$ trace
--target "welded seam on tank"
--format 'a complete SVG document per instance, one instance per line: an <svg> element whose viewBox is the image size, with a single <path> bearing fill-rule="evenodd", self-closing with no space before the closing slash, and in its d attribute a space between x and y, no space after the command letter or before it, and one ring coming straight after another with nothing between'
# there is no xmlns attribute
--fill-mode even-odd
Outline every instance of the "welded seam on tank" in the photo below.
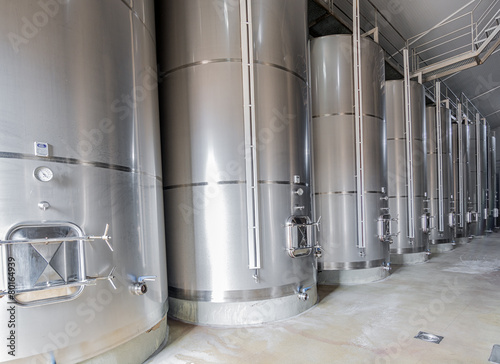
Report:
<svg viewBox="0 0 500 364"><path fill-rule="evenodd" d="M406 141L406 138L387 138L387 140L392 141ZM413 138L413 140L419 141L423 141L423 139L421 138Z"/></svg>
<svg viewBox="0 0 500 364"><path fill-rule="evenodd" d="M391 249L390 252L392 254L412 254L423 253L427 250L425 246L419 246L421 247L409 248L405 248Z"/></svg>
<svg viewBox="0 0 500 364"><path fill-rule="evenodd" d="M297 286L307 286L311 284L311 282L301 282L301 284L290 284L277 287L272 287L259 289L245 290L219 291L191 290L182 289L170 286L168 288L169 297L184 300L203 302L242 302L264 300L297 294Z"/></svg>
<svg viewBox="0 0 500 364"><path fill-rule="evenodd" d="M407 198L407 195L399 195L395 196L387 196L391 199L403 198ZM428 196L420 195L416 195L413 197L418 198L424 198Z"/></svg>
<svg viewBox="0 0 500 364"><path fill-rule="evenodd" d="M0 159L13 159L30 160L37 161L58 163L62 164L79 165L83 166L114 170L129 173L140 174L157 179L158 181L162 182L162 177L156 176L129 167L118 165L110 164L99 162L84 161L72 158L58 157L53 156L51 157L40 157L32 155L17 153L4 152L0 152Z"/></svg>
<svg viewBox="0 0 500 364"><path fill-rule="evenodd" d="M432 245L441 244L454 244L452 243L450 238L446 239L429 239L429 240Z"/></svg>
<svg viewBox="0 0 500 364"><path fill-rule="evenodd" d="M289 73L293 75L301 80L306 83L308 81L299 74L298 73L283 66L282 66L272 63L260 61L254 61L255 65L256 64L273 67Z"/></svg>
<svg viewBox="0 0 500 364"><path fill-rule="evenodd" d="M132 13L144 26L151 38L151 39L155 45L156 41L155 43L155 37L152 32L139 15L125 0L121 0L121 1Z"/></svg>
<svg viewBox="0 0 500 364"><path fill-rule="evenodd" d="M163 78L174 72L184 69L197 66L216 63L231 63L229 62L241 63L243 59L237 58L223 58L219 59L204 60L195 62L183 65L172 69L163 73ZM254 61L254 64L257 64L271 67L276 68L291 74L306 83L308 83L306 79L296 72L289 69L283 66L267 62L258 61Z"/></svg>
<svg viewBox="0 0 500 364"><path fill-rule="evenodd" d="M355 113L328 113L330 114L326 114L314 115L311 117L315 118L329 117L338 116L355 116ZM375 118L382 121L384 121L386 120L382 117L370 114L364 113L363 112L363 116Z"/></svg>
<svg viewBox="0 0 500 364"><path fill-rule="evenodd" d="M334 191L330 192L318 192L314 194L316 195L346 195L355 194L358 192L356 191ZM369 194L384 194L380 191L364 191L364 193Z"/></svg>
<svg viewBox="0 0 500 364"><path fill-rule="evenodd" d="M247 182L245 181L221 181L213 183L205 182L204 182L185 184L166 186L164 188L164 190L168 190L180 188L199 187L209 186L220 185L229 185L244 184Z"/></svg>
<svg viewBox="0 0 500 364"><path fill-rule="evenodd" d="M180 66L164 72L161 77L165 77L175 72L180 70L197 66L210 64L219 63L241 63L243 59L239 58L223 58L219 59L215 59L198 61Z"/></svg>
<svg viewBox="0 0 500 364"><path fill-rule="evenodd" d="M307 187L310 185L306 183L293 183L289 181L282 181L264 180L259 180L258 183L261 184L270 184L287 185L302 186Z"/></svg>
<svg viewBox="0 0 500 364"><path fill-rule="evenodd" d="M384 262L385 264L385 259L380 259L378 260L365 261L353 262L319 262L317 267L321 270L352 270L365 269L376 268L381 267Z"/></svg>

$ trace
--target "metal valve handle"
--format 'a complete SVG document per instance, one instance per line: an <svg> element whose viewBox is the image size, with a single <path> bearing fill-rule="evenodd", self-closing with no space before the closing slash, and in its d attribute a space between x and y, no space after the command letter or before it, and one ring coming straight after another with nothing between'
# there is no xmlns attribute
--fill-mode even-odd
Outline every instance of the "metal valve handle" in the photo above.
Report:
<svg viewBox="0 0 500 364"><path fill-rule="evenodd" d="M147 293L148 289L146 282L151 281L155 281L157 277L158 276L141 276L137 278L137 282L133 283L130 288L132 294L139 296L143 295Z"/></svg>

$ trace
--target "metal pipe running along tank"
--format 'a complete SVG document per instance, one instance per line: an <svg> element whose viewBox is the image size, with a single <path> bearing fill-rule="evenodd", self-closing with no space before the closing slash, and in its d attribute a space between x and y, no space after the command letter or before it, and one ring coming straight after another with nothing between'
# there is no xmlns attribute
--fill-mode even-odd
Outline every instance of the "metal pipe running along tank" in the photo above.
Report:
<svg viewBox="0 0 500 364"><path fill-rule="evenodd" d="M452 124L452 148L453 170L453 193L455 212L455 227L454 234L456 243L467 243L469 240L468 203L467 199L468 193L469 164L468 161L467 149L469 144L469 129L462 117L457 115L457 119ZM461 104L459 108L461 113Z"/></svg>
<svg viewBox="0 0 500 364"><path fill-rule="evenodd" d="M451 180L453 178L452 169L451 120L451 113L450 109L443 107L439 108L440 115L436 114L436 106L427 106L426 111L427 137L426 139L427 161L427 180L429 197L431 220L431 228L429 236L431 252L442 252L452 250L455 244L453 238L454 217L453 196ZM438 124L438 116L440 120Z"/></svg>
<svg viewBox="0 0 500 364"><path fill-rule="evenodd" d="M134 8L119 0L52 1L6 0L0 2L0 46L3 74L0 89L2 102L0 106L0 202L0 323L9 323L8 346L0 349L0 363L16 359L32 363L116 362L144 362L166 337L167 287L162 195L153 1L134 1Z"/></svg>
<svg viewBox="0 0 500 364"><path fill-rule="evenodd" d="M387 81L386 86L386 104L388 167L388 183L389 205L391 213L398 216L399 235L395 236L391 248L391 264L418 263L428 260L429 211L428 206L426 172L426 154L424 140L426 135L425 112L425 97L423 85L413 81L410 83L411 133L407 133L405 107L404 89L405 85L404 81ZM408 155L408 142L407 135L411 135L411 159ZM410 182L408 170L409 163L413 170ZM409 185L413 185L411 197L409 195ZM413 210L409 214L409 209Z"/></svg>
<svg viewBox="0 0 500 364"><path fill-rule="evenodd" d="M387 277L390 254L388 238L391 223L388 209L385 105L385 75L383 51L379 45L364 37L361 41L361 63L363 106L364 111L362 128L364 133L362 141L364 149L365 207L366 248L360 248L358 237L357 199L359 193L356 178L356 148L354 103L352 35L335 35L312 39L311 44L311 68L312 80L314 169L316 214L321 217L320 244L324 251L319 263L319 272L318 280L320 284L360 283L378 280Z"/></svg>
<svg viewBox="0 0 500 364"><path fill-rule="evenodd" d="M247 0L237 1L174 0L159 2L160 64L165 73L161 88L161 119L164 162L165 200L170 302L169 316L197 324L222 325L240 325L255 324L282 319L296 315L313 306L317 302L314 227L311 218L312 214L309 105L308 101L307 4L305 0Z"/></svg>

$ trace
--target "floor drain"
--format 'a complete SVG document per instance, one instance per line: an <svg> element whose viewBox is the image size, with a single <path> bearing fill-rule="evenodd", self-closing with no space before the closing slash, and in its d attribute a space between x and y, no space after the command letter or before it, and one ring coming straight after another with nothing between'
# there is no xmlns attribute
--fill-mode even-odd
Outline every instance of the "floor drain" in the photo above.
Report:
<svg viewBox="0 0 500 364"><path fill-rule="evenodd" d="M414 338L415 338L428 342L430 342L438 344L442 341L444 337L420 331Z"/></svg>
<svg viewBox="0 0 500 364"><path fill-rule="evenodd" d="M489 362L493 363L500 364L500 345L494 345L489 359Z"/></svg>

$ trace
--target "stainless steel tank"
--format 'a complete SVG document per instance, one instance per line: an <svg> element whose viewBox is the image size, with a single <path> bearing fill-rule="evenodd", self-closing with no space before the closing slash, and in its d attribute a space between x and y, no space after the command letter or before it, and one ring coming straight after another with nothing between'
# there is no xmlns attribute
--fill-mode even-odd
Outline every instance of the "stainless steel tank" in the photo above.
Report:
<svg viewBox="0 0 500 364"><path fill-rule="evenodd" d="M468 148L470 148L470 135L467 120L464 116L462 110L462 106L460 103L457 107L457 116L452 122L452 147L453 169L453 206L455 213L455 226L454 230L455 242L460 244L467 243L470 235L469 228L471 218L468 212L469 206L469 186L468 182L470 173L468 155Z"/></svg>
<svg viewBox="0 0 500 364"><path fill-rule="evenodd" d="M498 213L495 209L496 191L496 145L495 131L491 131L489 124L487 127L487 146L488 150L487 161L487 176L488 180L487 195L487 209L488 213L487 224L487 231L491 233L495 228L495 220Z"/></svg>
<svg viewBox="0 0 500 364"><path fill-rule="evenodd" d="M487 123L485 119L481 119L480 124L480 150L479 159L481 166L480 170L481 176L481 217L480 230L483 236L486 232L489 213L489 200L488 196L489 194L488 190L489 186L488 175L488 127Z"/></svg>
<svg viewBox="0 0 500 364"><path fill-rule="evenodd" d="M493 231L497 231L499 226L498 223L499 212L498 203L498 197L497 174L497 170L496 163L497 165L496 148L496 132L492 131L491 139L490 144L490 153L489 158L491 179L490 180L491 189L490 189L492 216L492 227Z"/></svg>
<svg viewBox="0 0 500 364"><path fill-rule="evenodd" d="M468 183L469 187L468 191L468 211L467 220L469 224L469 236L472 237L481 236L479 229L479 223L480 208L478 208L478 182L480 182L480 178L478 178L477 161L476 125L473 121L469 121L468 126L468 131L470 136L469 141L469 145L467 149L468 158L470 169L470 173L468 179Z"/></svg>
<svg viewBox="0 0 500 364"><path fill-rule="evenodd" d="M387 227L391 223L388 212L385 101L385 75L383 51L379 45L365 37L361 42L361 64L363 105L364 111L362 128L364 135L362 142L364 149L364 196L365 220L363 225L366 230L366 247L362 249L358 235L357 199L362 195L357 186L356 175L357 164L354 105L352 35L332 35L311 40L311 55L314 167L316 215L321 217L321 228L319 239L324 254L319 262L319 283L325 284L369 282L387 277L390 258Z"/></svg>
<svg viewBox="0 0 500 364"><path fill-rule="evenodd" d="M486 229L487 213L486 201L487 171L487 164L486 123L476 115L476 120L472 121L469 127L471 144L469 152L470 170L469 188L470 200L470 221L473 221L470 225L470 231L471 235L477 238L483 237Z"/></svg>
<svg viewBox="0 0 500 364"><path fill-rule="evenodd" d="M159 2L159 47L160 65L165 74L160 91L162 136L164 158L165 212L168 258L170 316L198 324L223 325L256 324L290 317L310 308L317 300L314 246L314 230L312 214L309 105L308 100L307 4L305 0L266 0L240 1L173 0Z"/></svg>
<svg viewBox="0 0 500 364"><path fill-rule="evenodd" d="M163 216L153 1L134 1L134 6L119 0L52 1L6 0L0 2L0 56L2 67L0 118L0 202L0 306L3 341L0 362L58 363L93 362L143 362L160 345L166 334L167 291Z"/></svg>
<svg viewBox="0 0 500 364"><path fill-rule="evenodd" d="M429 236L431 252L441 252L453 249L454 245L454 239L453 232L455 220L454 214L452 174L452 136L451 113L450 109L444 107L440 107L439 124L435 106L427 106L426 111L427 135L426 141L427 159L427 179L429 196L431 228Z"/></svg>
<svg viewBox="0 0 500 364"><path fill-rule="evenodd" d="M452 147L453 169L453 205L455 212L455 223L454 234L456 243L467 243L469 239L468 209L468 186L467 182L469 177L469 168L467 157L467 152L469 137L468 128L461 118L457 118L452 124Z"/></svg>
<svg viewBox="0 0 500 364"><path fill-rule="evenodd" d="M389 205L391 213L398 216L398 235L394 237L391 246L391 263L398 264L422 262L428 260L428 249L429 215L427 193L426 168L426 153L424 139L426 135L425 114L425 93L423 85L416 82L410 82L411 118L411 144L407 138L407 123L405 111L405 88L404 81L387 81L386 86L387 138L388 172L388 185Z"/></svg>

